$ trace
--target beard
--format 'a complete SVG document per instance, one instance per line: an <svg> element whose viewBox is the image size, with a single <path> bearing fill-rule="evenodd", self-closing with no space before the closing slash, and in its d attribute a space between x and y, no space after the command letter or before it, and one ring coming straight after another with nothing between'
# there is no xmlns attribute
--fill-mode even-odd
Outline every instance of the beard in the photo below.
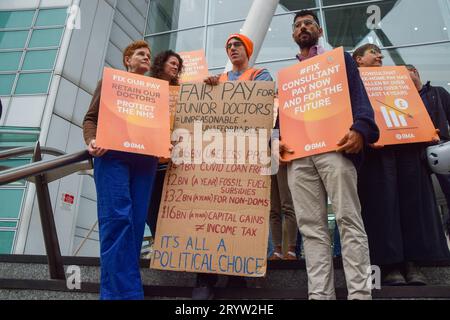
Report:
<svg viewBox="0 0 450 320"><path fill-rule="evenodd" d="M301 49L302 48L310 48L318 44L318 39L320 38L316 35L318 34L307 32L302 32L295 40L295 41ZM308 37L302 38L302 34L303 35L306 34L310 36Z"/></svg>

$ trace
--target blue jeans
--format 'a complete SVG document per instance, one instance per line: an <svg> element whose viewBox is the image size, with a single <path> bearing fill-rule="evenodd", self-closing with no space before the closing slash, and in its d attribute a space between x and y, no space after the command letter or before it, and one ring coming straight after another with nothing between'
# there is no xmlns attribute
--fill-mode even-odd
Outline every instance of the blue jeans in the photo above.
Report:
<svg viewBox="0 0 450 320"><path fill-rule="evenodd" d="M140 273L140 255L150 194L158 160L154 157L115 151L108 151L104 156L94 159L94 176L97 192L98 221L99 227L101 268L100 291L100 299L116 300L137 299L144 299L143 291Z"/></svg>

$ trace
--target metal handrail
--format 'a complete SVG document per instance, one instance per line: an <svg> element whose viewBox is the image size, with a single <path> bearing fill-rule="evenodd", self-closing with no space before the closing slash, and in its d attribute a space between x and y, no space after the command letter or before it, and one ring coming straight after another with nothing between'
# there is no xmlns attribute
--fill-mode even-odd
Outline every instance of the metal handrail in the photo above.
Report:
<svg viewBox="0 0 450 320"><path fill-rule="evenodd" d="M2 159L16 157L29 154L33 154L35 148L36 147L33 146L29 147L22 147L4 150L5 151L0 151L0 159ZM57 149L49 147L41 147L41 151L43 154L47 154L57 156L65 155L66 153L63 152Z"/></svg>
<svg viewBox="0 0 450 320"><path fill-rule="evenodd" d="M83 150L72 154L68 154L61 156L55 159L46 160L37 162L6 170L0 172L0 185L4 185L20 180L28 178L47 173L53 170L57 169L79 162L86 160L92 161L92 157L87 150Z"/></svg>
<svg viewBox="0 0 450 320"><path fill-rule="evenodd" d="M92 168L92 156L85 150L70 154L65 154L58 150L53 148L41 148L39 142L38 141L33 149L28 147L12 149L0 152L0 159L15 157L31 153L33 154L33 163L10 169L0 171L0 186L24 179L27 179L36 185L36 193L45 246L48 260L50 276L53 279L65 279L64 269L53 213L48 184L52 181L87 168ZM43 151L48 154L57 155L59 158L42 161L42 155ZM88 163L84 162L88 159Z"/></svg>

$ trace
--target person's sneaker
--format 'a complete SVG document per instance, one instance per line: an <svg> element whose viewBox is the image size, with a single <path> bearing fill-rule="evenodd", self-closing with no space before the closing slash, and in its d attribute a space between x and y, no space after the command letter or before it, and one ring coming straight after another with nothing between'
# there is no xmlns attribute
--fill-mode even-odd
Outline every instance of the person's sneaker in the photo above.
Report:
<svg viewBox="0 0 450 320"><path fill-rule="evenodd" d="M290 251L289 250L284 258L284 260L297 260L297 256L296 256L295 252Z"/></svg>
<svg viewBox="0 0 450 320"><path fill-rule="evenodd" d="M420 286L427 285L427 280L423 273L422 273L414 263L408 262L405 266L406 280L407 284L413 286Z"/></svg>
<svg viewBox="0 0 450 320"><path fill-rule="evenodd" d="M385 276L382 281L382 284L386 286L399 286L406 285L406 281L404 277L398 269L394 269Z"/></svg>
<svg viewBox="0 0 450 320"><path fill-rule="evenodd" d="M195 300L211 300L214 298L214 294L213 289L210 285L204 285L206 286L195 287L192 292L192 299Z"/></svg>
<svg viewBox="0 0 450 320"><path fill-rule="evenodd" d="M281 253L275 252L267 259L270 260L283 260L283 255Z"/></svg>

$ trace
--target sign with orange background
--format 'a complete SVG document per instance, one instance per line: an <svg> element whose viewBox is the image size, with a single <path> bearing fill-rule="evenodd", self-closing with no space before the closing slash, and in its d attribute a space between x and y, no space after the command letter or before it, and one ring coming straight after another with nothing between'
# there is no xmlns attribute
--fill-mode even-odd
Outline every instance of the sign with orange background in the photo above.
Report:
<svg viewBox="0 0 450 320"><path fill-rule="evenodd" d="M180 83L197 82L202 82L208 75L208 68L206 60L205 53L203 49L195 51L187 52L180 52L179 54L183 60L184 69L180 77Z"/></svg>
<svg viewBox="0 0 450 320"><path fill-rule="evenodd" d="M278 76L279 109L280 119L281 138L295 153L285 156L284 160L291 160L336 150L338 141L348 132L353 122L343 48L340 47L279 71Z"/></svg>
<svg viewBox="0 0 450 320"><path fill-rule="evenodd" d="M149 77L109 68L105 68L103 76L96 141L99 146L106 149L164 157L170 157L170 142L169 93L168 82Z"/></svg>
<svg viewBox="0 0 450 320"><path fill-rule="evenodd" d="M376 67L360 68L361 77L363 81L375 114L375 120L380 130L380 138L376 145L388 145L421 142L430 142L435 135L435 129L424 104L413 82L410 77L409 72L404 66L392 66L388 67Z"/></svg>

